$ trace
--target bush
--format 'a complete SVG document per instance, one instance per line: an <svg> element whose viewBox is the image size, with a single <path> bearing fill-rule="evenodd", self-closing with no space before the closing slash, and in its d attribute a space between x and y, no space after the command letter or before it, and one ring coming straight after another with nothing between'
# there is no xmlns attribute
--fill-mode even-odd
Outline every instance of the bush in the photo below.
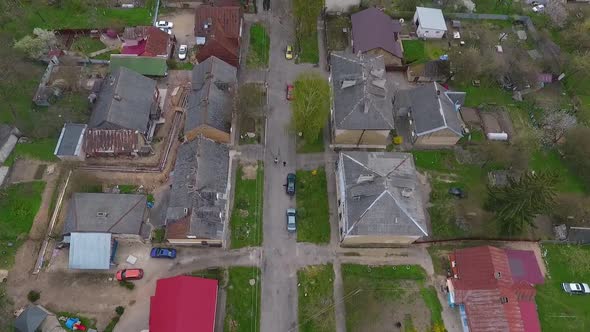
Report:
<svg viewBox="0 0 590 332"><path fill-rule="evenodd" d="M117 306L115 310L115 311L119 316L123 315L125 308L122 306Z"/></svg>
<svg viewBox="0 0 590 332"><path fill-rule="evenodd" d="M28 293L27 298L28 300L33 303L39 300L40 298L40 292L33 290L32 290Z"/></svg>
<svg viewBox="0 0 590 332"><path fill-rule="evenodd" d="M153 230L152 242L157 243L159 243L164 242L165 238L165 229L161 228L160 228Z"/></svg>
<svg viewBox="0 0 590 332"><path fill-rule="evenodd" d="M128 281L121 281L120 280L119 285L126 288L130 290L133 290L135 286L134 284Z"/></svg>

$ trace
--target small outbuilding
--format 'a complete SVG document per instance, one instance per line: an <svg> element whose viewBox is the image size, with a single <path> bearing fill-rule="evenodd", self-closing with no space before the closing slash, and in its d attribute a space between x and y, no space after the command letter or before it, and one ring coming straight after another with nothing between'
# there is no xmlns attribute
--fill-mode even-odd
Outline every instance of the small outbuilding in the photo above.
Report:
<svg viewBox="0 0 590 332"><path fill-rule="evenodd" d="M75 232L70 234L69 265L69 269L96 270L107 270L110 268L112 241L112 237L110 233L81 233Z"/></svg>
<svg viewBox="0 0 590 332"><path fill-rule="evenodd" d="M85 159L85 155L83 147L85 133L87 129L87 125L85 124L65 123L63 127L54 152L55 156L62 160L75 161L82 161Z"/></svg>
<svg viewBox="0 0 590 332"><path fill-rule="evenodd" d="M441 39L446 34L447 30L445 19L443 13L441 9L422 7L416 7L416 11L414 15L413 22L416 27L416 33L419 38L432 39Z"/></svg>
<svg viewBox="0 0 590 332"><path fill-rule="evenodd" d="M8 157L16 145L18 141L20 135L20 131L16 127L5 124L0 124L0 164L4 163L4 162Z"/></svg>

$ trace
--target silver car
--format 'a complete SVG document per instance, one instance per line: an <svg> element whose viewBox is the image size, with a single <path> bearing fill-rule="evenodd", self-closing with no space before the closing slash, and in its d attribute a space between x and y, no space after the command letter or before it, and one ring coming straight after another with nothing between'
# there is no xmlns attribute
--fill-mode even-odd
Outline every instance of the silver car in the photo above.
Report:
<svg viewBox="0 0 590 332"><path fill-rule="evenodd" d="M294 208L290 208L286 210L287 218L287 231L290 232L295 232L296 230L296 211Z"/></svg>
<svg viewBox="0 0 590 332"><path fill-rule="evenodd" d="M178 58L181 60L185 60L187 56L188 50L188 46L186 45L180 45L178 53Z"/></svg>

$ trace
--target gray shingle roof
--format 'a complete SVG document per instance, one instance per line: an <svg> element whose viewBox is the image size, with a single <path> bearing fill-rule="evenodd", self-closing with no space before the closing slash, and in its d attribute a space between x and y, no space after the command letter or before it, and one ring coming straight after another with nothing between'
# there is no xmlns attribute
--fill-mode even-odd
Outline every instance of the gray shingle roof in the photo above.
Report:
<svg viewBox="0 0 590 332"><path fill-rule="evenodd" d="M359 57L350 53L334 52L330 56L331 74L331 79L334 103L333 126L337 129L343 129L360 130L364 129L375 130L387 130L394 129L394 122L391 95L384 76L385 68L382 56L363 55Z"/></svg>
<svg viewBox="0 0 590 332"><path fill-rule="evenodd" d="M156 86L156 82L153 80L124 67L118 67L105 79L88 123L90 128L113 129L133 129L145 133L148 129L150 113L158 106L153 97Z"/></svg>
<svg viewBox="0 0 590 332"><path fill-rule="evenodd" d="M192 76L192 90L189 97L188 106L185 123L185 133L204 124L228 133L230 132L233 106L233 98L237 81L237 69L216 57L213 56L208 58L193 69Z"/></svg>
<svg viewBox="0 0 590 332"><path fill-rule="evenodd" d="M200 135L195 140L182 144L178 150L172 183L170 202L166 217L167 222L180 219L185 216L184 209L190 211L190 223L189 234L200 238L221 239L223 234L227 200L226 196L229 167L229 148L225 145L213 141Z"/></svg>
<svg viewBox="0 0 590 332"><path fill-rule="evenodd" d="M128 194L94 193L75 193L69 202L63 234L67 234L73 232L102 232L118 234L127 234L140 235L142 226L144 214L147 203L146 195Z"/></svg>
<svg viewBox="0 0 590 332"><path fill-rule="evenodd" d="M463 126L458 109L464 102L465 96L465 92L457 92L449 91L436 82L432 82L409 90L399 90L396 96L395 105L396 109L407 108L411 113L414 130L417 136L425 135L439 130L447 128L459 136L462 136ZM436 93L440 90L440 96Z"/></svg>
<svg viewBox="0 0 590 332"><path fill-rule="evenodd" d="M47 312L36 305L30 305L15 319L14 326L18 332L35 332L39 327L48 315Z"/></svg>
<svg viewBox="0 0 590 332"><path fill-rule="evenodd" d="M111 246L111 233L81 233L73 232L71 234L69 254L69 269L76 269L107 270L110 268Z"/></svg>
<svg viewBox="0 0 590 332"><path fill-rule="evenodd" d="M13 133L14 131L14 127L6 124L0 123L0 147L2 147L8 139Z"/></svg>
<svg viewBox="0 0 590 332"><path fill-rule="evenodd" d="M423 236L427 235L426 219L413 158L411 154L403 153L369 152L351 151L340 154L338 167L339 189L341 196L345 202L344 232L348 235L382 235Z"/></svg>
<svg viewBox="0 0 590 332"><path fill-rule="evenodd" d="M73 156L78 155L81 151L83 144L84 133L87 127L87 124L82 124L66 123L62 129L54 154L57 156Z"/></svg>
<svg viewBox="0 0 590 332"><path fill-rule="evenodd" d="M352 31L352 35L354 50L364 52L380 48L400 58L403 58L403 52L399 41L397 39L397 34L401 32L401 24L393 19L382 11L376 8L369 8L351 15Z"/></svg>

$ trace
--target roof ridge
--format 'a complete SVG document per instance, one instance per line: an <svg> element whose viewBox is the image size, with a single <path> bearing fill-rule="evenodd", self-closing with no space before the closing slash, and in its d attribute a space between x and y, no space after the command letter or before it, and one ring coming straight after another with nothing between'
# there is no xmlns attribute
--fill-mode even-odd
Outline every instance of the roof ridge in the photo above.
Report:
<svg viewBox="0 0 590 332"><path fill-rule="evenodd" d="M352 230L361 222L364 216L376 203L376 202L380 200L383 195L388 191L384 190L363 212L353 224L354 225L350 226L346 233L346 235L349 235Z"/></svg>
<svg viewBox="0 0 590 332"><path fill-rule="evenodd" d="M375 173L381 177L384 177L385 175L386 174L382 174L373 169L370 168L357 160L351 156L347 153L343 152L342 154L358 164L364 168L371 171Z"/></svg>

